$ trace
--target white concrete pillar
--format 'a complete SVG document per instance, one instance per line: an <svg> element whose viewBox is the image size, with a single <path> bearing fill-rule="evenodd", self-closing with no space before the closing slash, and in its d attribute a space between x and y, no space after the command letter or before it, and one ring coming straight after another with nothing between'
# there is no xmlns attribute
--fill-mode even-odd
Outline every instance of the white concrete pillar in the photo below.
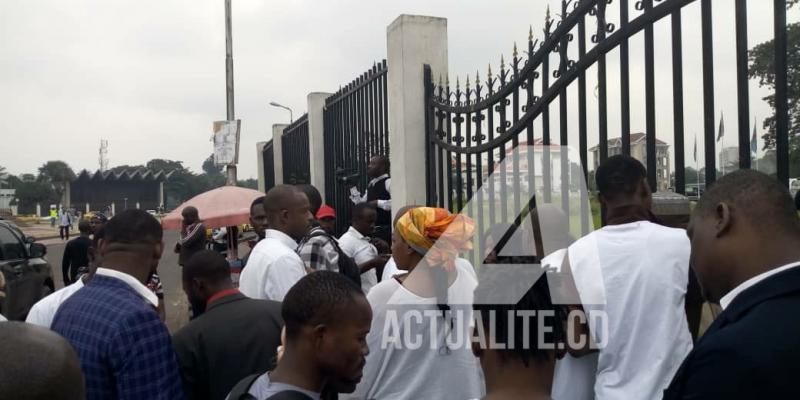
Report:
<svg viewBox="0 0 800 400"><path fill-rule="evenodd" d="M276 186L284 183L283 180L282 137L284 129L289 125L285 124L275 124L272 126L273 140L274 162L275 184Z"/></svg>
<svg viewBox="0 0 800 400"><path fill-rule="evenodd" d="M159 201L159 207L165 207L164 188L164 182L160 180L159 185L159 191L158 195Z"/></svg>
<svg viewBox="0 0 800 400"><path fill-rule="evenodd" d="M388 102L392 200L393 212L405 205L412 204L425 204L426 199L425 124L425 108L423 72L425 64L430 64L434 78L448 74L447 20L443 18L403 14L387 27Z"/></svg>
<svg viewBox="0 0 800 400"><path fill-rule="evenodd" d="M256 142L256 149L257 153L256 155L258 170L258 190L261 192L265 192L265 180L264 169L263 150L268 142L264 141L265 142Z"/></svg>
<svg viewBox="0 0 800 400"><path fill-rule="evenodd" d="M71 208L71 185L70 181L65 183L65 188L63 196L62 203L67 209Z"/></svg>
<svg viewBox="0 0 800 400"><path fill-rule="evenodd" d="M325 101L332 93L327 93L315 92L308 95L307 100L309 139L310 179L310 183L317 188L321 195L324 203L326 203L325 194L325 162L324 139L324 111Z"/></svg>
<svg viewBox="0 0 800 400"><path fill-rule="evenodd" d="M113 217L116 213L115 212L115 204L113 201L111 204L111 213Z"/></svg>
<svg viewBox="0 0 800 400"><path fill-rule="evenodd" d="M137 210L140 209L140 204L137 200L136 204L136 208Z"/></svg>
<svg viewBox="0 0 800 400"><path fill-rule="evenodd" d="M41 210L41 206L38 202L36 205L36 213L37 217L41 217L42 215Z"/></svg>
<svg viewBox="0 0 800 400"><path fill-rule="evenodd" d="M90 208L90 203L87 202L85 205L85 212L88 213L91 211Z"/></svg>

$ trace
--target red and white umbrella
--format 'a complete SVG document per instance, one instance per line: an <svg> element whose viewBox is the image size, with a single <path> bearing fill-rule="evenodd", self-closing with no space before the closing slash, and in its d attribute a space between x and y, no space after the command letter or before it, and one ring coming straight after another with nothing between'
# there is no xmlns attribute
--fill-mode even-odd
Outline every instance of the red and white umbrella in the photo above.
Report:
<svg viewBox="0 0 800 400"><path fill-rule="evenodd" d="M161 219L163 229L180 230L182 226L182 217L181 213L184 208L190 206L197 208L201 220L207 228L215 228L229 226L235 226L249 222L251 204L255 199L264 195L261 191L233 186L223 186L200 194L185 202Z"/></svg>

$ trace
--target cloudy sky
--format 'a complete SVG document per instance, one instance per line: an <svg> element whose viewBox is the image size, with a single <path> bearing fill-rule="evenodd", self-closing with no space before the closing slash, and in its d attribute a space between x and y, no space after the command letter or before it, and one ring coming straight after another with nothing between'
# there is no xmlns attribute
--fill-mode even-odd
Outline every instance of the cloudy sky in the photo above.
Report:
<svg viewBox="0 0 800 400"><path fill-rule="evenodd" d="M2 0L0 4L0 164L13 173L33 172L47 160L62 159L76 169L97 169L100 138L109 140L110 165L141 164L154 157L181 160L196 172L211 151L211 121L225 119L224 0ZM386 26L401 13L438 16L448 18L450 76L482 73L490 61L496 68L501 52L509 56L514 40L523 45L530 25L540 33L547 0L294 0L233 0L236 115L243 120L239 178L256 177L255 143L271 138L270 125L288 120L287 112L266 106L272 100L293 107L296 118L305 111L308 92L332 92L386 56ZM717 113L724 112L728 143L735 144L736 120L733 0L714 0L714 25ZM686 134L702 133L702 96L699 1L684 10ZM665 20L656 26L657 121L659 138L672 143L672 122L669 23ZM631 41L632 130L644 131L644 96L643 41L640 36ZM750 46L772 38L772 2L752 0L748 16ZM618 117L618 52L609 54L609 136L619 131ZM751 83L751 119L767 117L770 109L758 99L767 93ZM789 22L800 20L800 6L789 13ZM687 163L691 162L691 140L687 139ZM590 133L596 125L596 116L589 115ZM615 3L608 13L619 15ZM590 95L589 110L597 109ZM594 87L591 70L588 87Z"/></svg>

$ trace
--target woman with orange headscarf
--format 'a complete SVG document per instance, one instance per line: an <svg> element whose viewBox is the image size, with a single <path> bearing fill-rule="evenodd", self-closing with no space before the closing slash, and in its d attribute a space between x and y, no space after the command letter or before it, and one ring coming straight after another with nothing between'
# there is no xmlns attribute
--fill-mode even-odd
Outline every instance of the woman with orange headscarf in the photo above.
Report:
<svg viewBox="0 0 800 400"><path fill-rule="evenodd" d="M353 394L339 396L350 399L429 399L458 400L480 398L483 391L483 383L478 363L471 351L470 331L473 293L477 283L471 267L455 262L459 252L470 250L475 227L472 220L462 215L454 215L441 208L418 207L409 210L397 220L392 239L392 254L399 269L410 273L382 281L369 292L368 299L373 310L373 319L370 333L366 338L371 352L367 357L361 382Z"/></svg>

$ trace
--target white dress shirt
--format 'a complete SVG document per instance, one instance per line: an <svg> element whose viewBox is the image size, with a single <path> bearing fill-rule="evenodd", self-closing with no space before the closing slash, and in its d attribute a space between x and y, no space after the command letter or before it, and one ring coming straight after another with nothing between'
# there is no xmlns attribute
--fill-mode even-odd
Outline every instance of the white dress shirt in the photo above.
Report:
<svg viewBox="0 0 800 400"><path fill-rule="evenodd" d="M689 273L690 244L684 230L665 227L645 221L608 226L592 232L577 241L568 248L569 262L581 302L587 314L591 338L600 345L594 392L596 400L618 399L645 400L661 398L683 360L692 348L692 339L689 332L684 305Z"/></svg>
<svg viewBox="0 0 800 400"><path fill-rule="evenodd" d="M273 229L267 229L263 240L259 241L250 253L247 264L242 271L239 282L239 291L250 298L282 301L290 288L306 274L304 263L295 251L297 244L291 237L284 233Z"/></svg>
<svg viewBox="0 0 800 400"><path fill-rule="evenodd" d="M378 252L375 246L369 242L369 238L363 235L351 226L339 239L339 246L346 255L354 259L355 263L360 265L373 259L378 256ZM375 268L361 274L362 289L366 295L371 288L377 284L377 276Z"/></svg>
<svg viewBox="0 0 800 400"><path fill-rule="evenodd" d="M158 298L155 293L133 276L127 274L116 270L104 268L97 268L95 275L99 275L119 279L128 285L142 297L150 303L151 303L153 307L158 307Z"/></svg>
<svg viewBox="0 0 800 400"><path fill-rule="evenodd" d="M27 317L25 322L49 328L58 309L61 305L65 301L80 289L84 287L83 279L78 279L77 281L43 298L33 305Z"/></svg>
<svg viewBox="0 0 800 400"><path fill-rule="evenodd" d="M378 181L384 178L387 178L385 182L385 188L387 192L391 193L390 186L391 178L388 178L388 173L380 176L371 180L368 184L364 194L362 195L356 187L352 187L350 190L350 198L353 203L356 204L362 203L367 201L368 192L368 188L374 185ZM386 211L391 211L391 198L386 200L377 200L377 206L382 209Z"/></svg>
<svg viewBox="0 0 800 400"><path fill-rule="evenodd" d="M729 292L720 299L720 306L725 310L737 296L747 289L776 274L792 268L800 266L800 262L794 262L789 264L788 264L757 275L747 280Z"/></svg>

